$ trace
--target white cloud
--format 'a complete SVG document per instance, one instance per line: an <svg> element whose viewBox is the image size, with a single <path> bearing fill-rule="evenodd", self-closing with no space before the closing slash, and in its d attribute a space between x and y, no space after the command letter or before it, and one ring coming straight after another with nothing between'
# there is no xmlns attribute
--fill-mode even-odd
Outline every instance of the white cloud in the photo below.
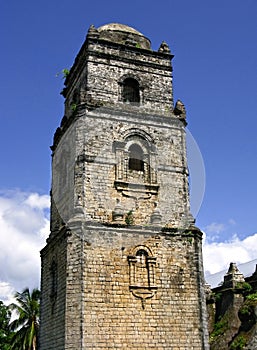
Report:
<svg viewBox="0 0 257 350"><path fill-rule="evenodd" d="M34 288L39 287L40 273L40 251L45 244L45 240L49 234L49 196L45 195L40 195L36 193L27 193L17 190L13 191L0 191L0 244L1 248L0 253L0 300L8 300L15 290L20 291L26 287Z"/></svg>
<svg viewBox="0 0 257 350"><path fill-rule="evenodd" d="M209 243L210 241L214 242L218 242L224 241L224 237L220 235L221 233L228 232L233 228L233 230L235 229L234 226L236 225L236 221L235 220L231 218L226 223L214 222L211 223L205 227L204 228L204 232L205 230Z"/></svg>
<svg viewBox="0 0 257 350"><path fill-rule="evenodd" d="M205 230L209 233L215 233L219 234L221 232L225 230L225 225L222 223L218 223L214 222L206 226Z"/></svg>
<svg viewBox="0 0 257 350"><path fill-rule="evenodd" d="M0 300L4 302L7 305L14 301L13 296L15 294L15 290L12 285L7 282L0 282Z"/></svg>
<svg viewBox="0 0 257 350"><path fill-rule="evenodd" d="M203 245L203 251L204 267L207 274L212 274L218 272L222 270L227 270L230 262L234 262L238 264L247 262L253 260L257 258L257 233L250 236L240 241L236 234L230 241L222 242L209 242L205 237Z"/></svg>
<svg viewBox="0 0 257 350"><path fill-rule="evenodd" d="M40 195L37 193L31 193L24 202L25 203L29 205L30 207L35 208L42 209L49 208L50 204L50 199L48 195Z"/></svg>

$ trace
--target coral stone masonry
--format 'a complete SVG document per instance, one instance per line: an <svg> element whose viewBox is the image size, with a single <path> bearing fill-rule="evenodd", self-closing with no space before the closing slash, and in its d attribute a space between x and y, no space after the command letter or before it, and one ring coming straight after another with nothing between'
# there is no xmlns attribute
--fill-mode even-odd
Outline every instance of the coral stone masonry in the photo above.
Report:
<svg viewBox="0 0 257 350"><path fill-rule="evenodd" d="M40 350L126 349L187 350L209 349L201 247L202 233L195 225L190 211L185 133L186 119L185 107L181 101L173 102L172 69L171 61L173 57L167 44L162 42L158 51L152 51L150 40L133 28L113 22L98 28L90 27L86 38L65 81L65 87L62 93L65 98L65 115L55 133L52 148L51 233L41 254L42 261Z"/></svg>

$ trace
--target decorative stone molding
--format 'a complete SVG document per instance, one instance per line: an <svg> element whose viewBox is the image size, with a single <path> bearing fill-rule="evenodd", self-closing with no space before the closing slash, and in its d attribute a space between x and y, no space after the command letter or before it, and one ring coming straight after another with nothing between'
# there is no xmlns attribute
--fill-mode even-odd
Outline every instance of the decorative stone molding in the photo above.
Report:
<svg viewBox="0 0 257 350"><path fill-rule="evenodd" d="M158 52L170 54L171 53L170 49L168 45L165 41L162 41L162 42L158 50Z"/></svg>
<svg viewBox="0 0 257 350"><path fill-rule="evenodd" d="M129 256L128 255L129 270L130 284L129 289L135 297L141 299L142 304L142 308L144 309L146 300L153 297L157 289L155 282L155 275L156 257L153 257L151 251L147 247L143 246L139 246L134 249L134 254Z"/></svg>
<svg viewBox="0 0 257 350"><path fill-rule="evenodd" d="M136 199L149 199L153 195L157 195L159 187L157 183L156 158L156 153L154 145L149 140L143 131L135 129L129 131L123 141L115 141L113 146L116 156L116 171L115 188L127 197L132 197ZM131 155L133 147L138 149L142 152L137 156ZM131 160L135 160L141 163L141 167L133 168Z"/></svg>
<svg viewBox="0 0 257 350"><path fill-rule="evenodd" d="M150 218L150 221L152 225L159 225L161 223L162 217L162 216L158 207L158 203L156 202L154 203L155 207L155 208Z"/></svg>
<svg viewBox="0 0 257 350"><path fill-rule="evenodd" d="M121 204L119 199L117 197L116 201L116 205L112 213L113 222L118 223L123 223L124 215L124 210Z"/></svg>

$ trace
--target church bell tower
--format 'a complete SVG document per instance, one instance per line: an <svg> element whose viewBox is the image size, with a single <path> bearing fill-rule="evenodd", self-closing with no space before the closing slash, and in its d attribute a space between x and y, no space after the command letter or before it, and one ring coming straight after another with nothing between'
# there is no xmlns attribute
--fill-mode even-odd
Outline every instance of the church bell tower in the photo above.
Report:
<svg viewBox="0 0 257 350"><path fill-rule="evenodd" d="M167 44L162 42L158 51L152 51L150 40L133 28L121 24L113 23L98 28L90 27L85 40L66 79L63 94L65 101L65 115L55 133L52 150L51 233L41 254L42 261L40 350L131 349L208 349L201 243L202 235L200 230L194 226L194 221L190 213L185 133L186 113L182 101L173 102L172 70L171 61L173 57Z"/></svg>

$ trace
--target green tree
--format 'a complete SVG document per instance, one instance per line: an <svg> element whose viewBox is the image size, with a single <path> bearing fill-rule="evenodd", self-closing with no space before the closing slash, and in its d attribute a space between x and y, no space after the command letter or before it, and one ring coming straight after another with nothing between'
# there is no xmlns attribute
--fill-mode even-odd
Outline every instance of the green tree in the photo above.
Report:
<svg viewBox="0 0 257 350"><path fill-rule="evenodd" d="M11 310L17 313L18 318L10 323L10 330L14 332L12 339L12 344L11 349L20 350L36 350L38 347L39 320L40 302L40 291L37 289L33 289L32 294L27 287L21 293L17 292L15 296L17 302L10 305Z"/></svg>
<svg viewBox="0 0 257 350"><path fill-rule="evenodd" d="M11 316L11 312L8 306L4 305L4 304L1 300L0 303L0 349L3 350L10 350L12 332L9 329L9 324Z"/></svg>

